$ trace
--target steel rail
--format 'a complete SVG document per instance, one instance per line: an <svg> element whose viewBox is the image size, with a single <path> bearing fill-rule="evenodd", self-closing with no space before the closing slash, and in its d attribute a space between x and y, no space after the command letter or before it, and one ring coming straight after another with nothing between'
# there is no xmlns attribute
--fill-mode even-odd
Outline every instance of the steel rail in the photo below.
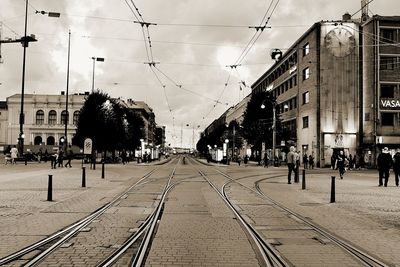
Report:
<svg viewBox="0 0 400 267"><path fill-rule="evenodd" d="M58 238L62 238L61 239L29 261L23 266L36 266L43 260L51 253L78 232L104 213L108 209L114 204L122 198L128 192L134 188L141 185L143 181L150 177L154 172L161 167L158 167L153 169L142 177L142 178L132 185L127 189L101 208L84 218L76 223L57 233L36 243L21 250L3 259L8 261L3 263L0 260L0 265L16 260L26 254L38 248L48 244Z"/></svg>
<svg viewBox="0 0 400 267"><path fill-rule="evenodd" d="M268 247L265 242L260 241L260 237L250 224L245 221L244 219L235 208L234 206L224 194L208 179L206 174L202 171L194 167L193 167L207 182L215 191L225 203L232 211L239 222L246 231L249 234L260 253L263 260L268 267L272 267L279 266L277 267L289 266L289 264L284 261L275 250Z"/></svg>
<svg viewBox="0 0 400 267"><path fill-rule="evenodd" d="M273 178L282 177L282 175L279 175L262 179L255 182L255 190L244 185L237 181L237 180L246 178L244 177L235 180L227 174L215 169L219 173L233 182L238 184L248 189L264 198L271 202L275 205L284 210L290 214L303 222L312 228L312 229L328 239L343 249L366 266L375 266L388 267L389 265L385 263L381 260L358 248L354 245L350 243L330 232L324 229L316 224L311 222L299 214L293 211L264 194L260 188L259 183L264 180L273 179Z"/></svg>

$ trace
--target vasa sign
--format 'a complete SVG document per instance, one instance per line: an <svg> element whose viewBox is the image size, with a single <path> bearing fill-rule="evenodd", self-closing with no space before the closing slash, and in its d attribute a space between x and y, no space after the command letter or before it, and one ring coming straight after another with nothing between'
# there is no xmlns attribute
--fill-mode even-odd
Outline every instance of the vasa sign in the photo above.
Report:
<svg viewBox="0 0 400 267"><path fill-rule="evenodd" d="M400 100L380 100L381 104L381 107L384 108L389 109L387 108L392 108L393 110L393 108L397 109L395 108L400 108Z"/></svg>

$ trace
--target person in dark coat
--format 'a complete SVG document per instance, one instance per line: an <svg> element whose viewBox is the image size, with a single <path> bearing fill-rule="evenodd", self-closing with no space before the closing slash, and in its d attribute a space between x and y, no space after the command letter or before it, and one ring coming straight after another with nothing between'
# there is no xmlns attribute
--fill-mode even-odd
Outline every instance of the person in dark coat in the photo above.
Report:
<svg viewBox="0 0 400 267"><path fill-rule="evenodd" d="M395 175L395 182L396 186L399 186L400 167L400 149L397 149L397 151L393 158L393 168Z"/></svg>
<svg viewBox="0 0 400 267"><path fill-rule="evenodd" d="M331 166L334 171L336 168L336 157L335 152L333 155L332 153L331 160Z"/></svg>
<svg viewBox="0 0 400 267"><path fill-rule="evenodd" d="M303 161L304 169L307 169L308 167L309 162L308 159L307 153L306 152L303 156Z"/></svg>
<svg viewBox="0 0 400 267"><path fill-rule="evenodd" d="M345 168L346 156L345 157L344 153L342 149L336 157L336 165L339 171L340 179L343 179L343 176L345 172Z"/></svg>
<svg viewBox="0 0 400 267"><path fill-rule="evenodd" d="M65 167L69 166L71 169L72 165L71 167L71 161L73 157L73 153L71 145L70 144L66 152L67 160L68 160L66 164L65 163Z"/></svg>
<svg viewBox="0 0 400 267"><path fill-rule="evenodd" d="M389 173L391 166L392 168L392 158L387 147L384 147L381 154L378 156L377 160L379 175L379 186L382 186L383 184L383 179L385 179L384 184L385 187L387 187L387 184L389 179L390 171Z"/></svg>
<svg viewBox="0 0 400 267"><path fill-rule="evenodd" d="M308 160L309 164L309 168L311 169L314 169L314 158L310 153L309 158L309 162Z"/></svg>

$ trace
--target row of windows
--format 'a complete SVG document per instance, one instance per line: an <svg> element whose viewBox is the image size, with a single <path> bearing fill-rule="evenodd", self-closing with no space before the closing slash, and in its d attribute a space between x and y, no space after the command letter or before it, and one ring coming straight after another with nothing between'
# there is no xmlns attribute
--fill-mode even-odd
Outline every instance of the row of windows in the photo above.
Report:
<svg viewBox="0 0 400 267"><path fill-rule="evenodd" d="M395 96L399 96L400 94L399 86L395 84L381 84L380 89L380 94L381 98L395 98Z"/></svg>
<svg viewBox="0 0 400 267"><path fill-rule="evenodd" d="M51 125L55 125L57 122L57 113L55 110L51 110L48 114L48 124ZM45 115L43 110L38 110L36 113L36 124L39 125L43 125L45 121L44 115ZM68 112L65 110L61 112L61 116L60 118L61 124L65 124L69 119L69 112ZM73 124L76 125L78 121L80 112L79 111L75 111L73 114Z"/></svg>
<svg viewBox="0 0 400 267"><path fill-rule="evenodd" d="M400 57L388 56L384 56L380 57L380 69L383 70L395 70L400 68Z"/></svg>
<svg viewBox="0 0 400 267"><path fill-rule="evenodd" d="M395 126L395 121L397 116L397 119L400 119L400 118L397 113L381 112L381 125L384 126Z"/></svg>
<svg viewBox="0 0 400 267"><path fill-rule="evenodd" d="M381 29L380 32L380 41L383 43L396 43L400 41L399 39L399 35L400 35L399 29Z"/></svg>
<svg viewBox="0 0 400 267"><path fill-rule="evenodd" d="M295 97L290 99L286 101L285 101L278 105L278 109L279 113L284 113L284 112L292 110L297 108L297 98Z"/></svg>
<svg viewBox="0 0 400 267"><path fill-rule="evenodd" d="M279 86L275 88L272 94L276 98L280 95L287 91L288 90L296 86L297 86L297 75L295 75L283 83Z"/></svg>

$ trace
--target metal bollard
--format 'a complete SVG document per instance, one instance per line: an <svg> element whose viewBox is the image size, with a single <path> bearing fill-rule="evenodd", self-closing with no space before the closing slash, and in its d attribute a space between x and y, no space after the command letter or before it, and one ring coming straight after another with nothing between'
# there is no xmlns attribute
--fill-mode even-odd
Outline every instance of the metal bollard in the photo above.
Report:
<svg viewBox="0 0 400 267"><path fill-rule="evenodd" d="M330 203L334 203L335 201L335 176L331 176L331 194Z"/></svg>
<svg viewBox="0 0 400 267"><path fill-rule="evenodd" d="M302 190L305 190L306 188L306 178L305 169L303 169L302 176Z"/></svg>
<svg viewBox="0 0 400 267"><path fill-rule="evenodd" d="M294 181L295 183L299 183L299 167L296 167L295 170L295 176Z"/></svg>
<svg viewBox="0 0 400 267"><path fill-rule="evenodd" d="M54 175L49 175L48 180L48 188L47 201L52 201L52 176Z"/></svg>
<svg viewBox="0 0 400 267"><path fill-rule="evenodd" d="M103 160L102 165L102 171L101 178L104 179L105 177L105 164Z"/></svg>
<svg viewBox="0 0 400 267"><path fill-rule="evenodd" d="M87 168L83 167L82 168L82 187L86 187L86 170L85 169Z"/></svg>

